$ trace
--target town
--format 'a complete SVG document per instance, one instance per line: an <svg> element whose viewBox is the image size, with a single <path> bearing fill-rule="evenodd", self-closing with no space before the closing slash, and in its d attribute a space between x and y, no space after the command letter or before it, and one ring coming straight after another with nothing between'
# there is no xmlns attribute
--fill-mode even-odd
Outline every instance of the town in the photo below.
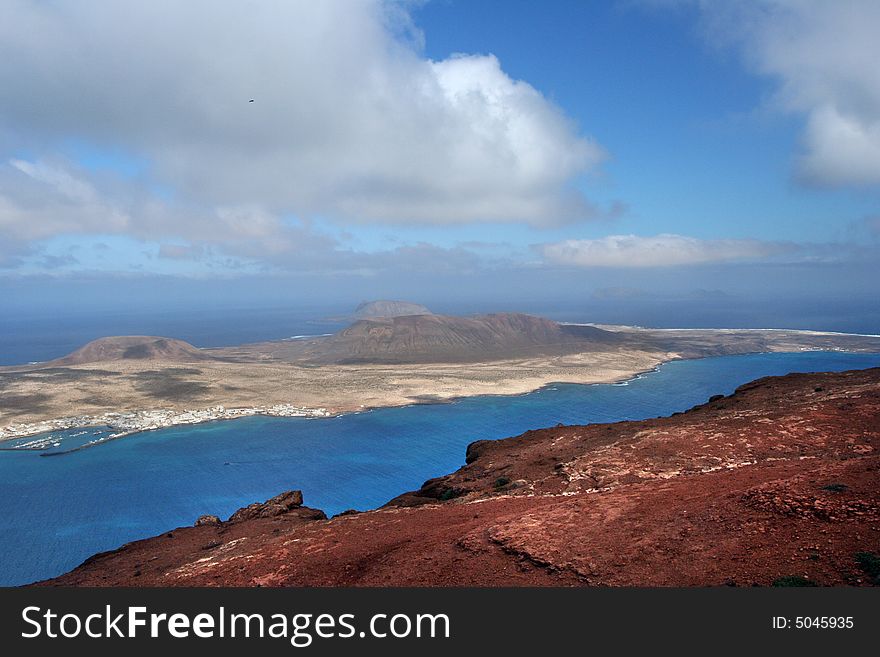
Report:
<svg viewBox="0 0 880 657"><path fill-rule="evenodd" d="M0 442L55 431L101 426L109 427L115 431L101 441L109 440L144 431L154 430L184 424L196 424L210 421L232 419L257 415L264 415L280 417L327 417L332 414L324 408L305 408L285 403L262 407L230 408L220 405L205 409L191 410L177 410L165 409L124 412L110 412L99 415L79 415L31 423L22 423L12 424L0 429Z"/></svg>

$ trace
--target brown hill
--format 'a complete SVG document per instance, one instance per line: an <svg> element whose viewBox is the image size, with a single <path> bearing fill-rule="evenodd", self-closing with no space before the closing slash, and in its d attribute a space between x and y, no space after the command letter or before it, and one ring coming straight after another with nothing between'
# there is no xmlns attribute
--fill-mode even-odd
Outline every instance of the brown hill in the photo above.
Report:
<svg viewBox="0 0 880 657"><path fill-rule="evenodd" d="M570 353L588 350L598 344L613 345L622 341L617 334L593 327L561 325L551 320L523 314L501 313L467 317L432 315L413 315L361 320L330 337L301 344L300 357L314 362L369 363L471 362Z"/></svg>
<svg viewBox="0 0 880 657"><path fill-rule="evenodd" d="M211 358L189 343L176 339L151 336L116 336L97 339L66 356L46 364L54 366L67 366L95 362L125 360L159 360L177 362L193 362Z"/></svg>
<svg viewBox="0 0 880 657"><path fill-rule="evenodd" d="M742 386L737 392L668 418L602 425L565 426L528 432L513 439L474 442L467 450L467 466L396 499L383 509L325 519L316 511L301 507L297 494L286 494L295 504L268 503L245 508L242 521L211 521L125 546L112 553L97 556L47 585L202 586L620 585L639 586L768 585L778 581L858 586L879 583L880 543L880 369L767 378Z"/></svg>
<svg viewBox="0 0 880 657"><path fill-rule="evenodd" d="M330 364L385 364L472 363L560 356L583 353L618 355L624 360L633 353L648 353L660 360L778 351L799 351L807 349L842 349L850 351L880 351L880 337L789 330L735 329L646 329L635 327L582 324L562 324L546 318L516 313L497 313L466 317L431 314L411 314L360 319L347 328L329 336L264 342L205 350L215 357L238 361L273 360L313 365Z"/></svg>

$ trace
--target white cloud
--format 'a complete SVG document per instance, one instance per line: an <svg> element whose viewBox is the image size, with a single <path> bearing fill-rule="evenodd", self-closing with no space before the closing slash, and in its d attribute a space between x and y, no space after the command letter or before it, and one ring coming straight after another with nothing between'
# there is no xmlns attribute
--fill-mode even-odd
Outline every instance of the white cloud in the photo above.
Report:
<svg viewBox="0 0 880 657"><path fill-rule="evenodd" d="M207 207L261 207L275 215L287 212L359 221L458 223L474 221L519 221L537 225L584 218L595 212L587 200L572 190L571 182L598 165L604 151L581 133L563 113L530 84L510 78L492 55L462 55L433 63L418 52L419 39L403 4L378 0L293 0L246 3L162 0L101 3L65 1L46 3L10 0L0 4L0 146L47 154L70 138L147 161L147 176L173 189L179 198Z"/></svg>
<svg viewBox="0 0 880 657"><path fill-rule="evenodd" d="M826 106L811 112L805 137L808 148L801 161L801 170L807 180L830 185L880 185L880 116L875 120L865 122L844 114L832 106Z"/></svg>
<svg viewBox="0 0 880 657"><path fill-rule="evenodd" d="M644 237L633 235L614 235L596 239L567 240L556 243L542 245L538 248L547 262L559 265L585 267L638 268L690 265L764 258L785 251L786 246L754 240L705 240L673 234L661 234L656 236Z"/></svg>
<svg viewBox="0 0 880 657"><path fill-rule="evenodd" d="M699 2L712 41L723 45L731 43L738 45L751 69L779 81L773 103L782 110L805 115L806 123L798 166L799 175L811 183L834 186L880 186L880 36L880 2L873 0L736 0L721 3L703 0Z"/></svg>
<svg viewBox="0 0 880 657"><path fill-rule="evenodd" d="M171 243L164 240L186 241L190 257L205 251L206 247L216 247L219 253L244 257L257 261L280 261L307 253L325 253L335 247L337 241L313 230L305 223L291 223L257 205L203 207L165 201L140 188L136 183L126 183L113 177L107 179L89 178L88 173L68 162L30 161L15 159L0 168L0 264L16 265L14 256L32 253L36 245L57 236L110 235L126 236L147 242ZM160 256L181 259L185 253L178 247L160 246Z"/></svg>
<svg viewBox="0 0 880 657"><path fill-rule="evenodd" d="M193 272L237 268L251 273L269 270L337 275L343 273L373 276L385 272L453 273L474 272L499 262L498 256L480 256L465 247L443 248L424 243L400 245L392 249L366 252L344 248L341 237L321 230L307 222L289 221L257 205L225 206L209 209L180 206L142 193L135 185L123 185L118 180L90 181L82 170L63 161L53 162L14 160L0 167L0 269L26 266L39 270L79 264L68 256L51 255L53 236L114 236L114 248L95 242L102 254L92 259L96 264L108 255L111 268L130 257L129 267L144 266L143 255L156 256L149 266L163 272L173 263L190 264Z"/></svg>
<svg viewBox="0 0 880 657"><path fill-rule="evenodd" d="M72 174L68 168L57 164L13 159L5 165L0 164L0 240L24 242L43 239L60 234L95 232L121 232L129 227L129 218L124 210L106 199L87 181Z"/></svg>

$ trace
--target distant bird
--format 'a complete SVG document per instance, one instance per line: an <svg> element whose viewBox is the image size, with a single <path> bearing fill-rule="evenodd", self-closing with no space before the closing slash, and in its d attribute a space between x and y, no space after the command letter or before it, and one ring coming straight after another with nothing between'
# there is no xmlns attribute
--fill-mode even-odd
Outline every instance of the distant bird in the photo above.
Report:
<svg viewBox="0 0 880 657"><path fill-rule="evenodd" d="M253 103L254 101L254 99L250 99L249 102L249 103Z"/></svg>

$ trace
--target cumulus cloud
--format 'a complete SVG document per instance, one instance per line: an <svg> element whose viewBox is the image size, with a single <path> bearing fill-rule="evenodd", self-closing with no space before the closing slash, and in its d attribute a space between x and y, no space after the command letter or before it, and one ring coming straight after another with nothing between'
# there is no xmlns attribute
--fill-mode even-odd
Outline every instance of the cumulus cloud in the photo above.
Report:
<svg viewBox="0 0 880 657"><path fill-rule="evenodd" d="M787 246L753 240L705 240L673 234L661 234L653 237L644 237L633 235L614 235L596 239L569 240L540 246L539 250L548 263L567 266L587 267L639 268L705 264L764 258L787 250Z"/></svg>
<svg viewBox="0 0 880 657"><path fill-rule="evenodd" d="M752 69L779 82L773 102L778 108L806 116L802 151L798 160L798 173L807 182L831 186L880 186L880 37L880 3L873 0L738 0L724 3L701 0L700 5L711 38L716 44L737 44Z"/></svg>
<svg viewBox="0 0 880 657"><path fill-rule="evenodd" d="M261 207L273 215L321 216L347 221L458 223L477 221L519 221L537 225L582 219L596 212L571 183L600 163L604 152L533 86L508 76L493 55L458 55L439 62L423 58L405 4L378 0L281 0L256 3L216 3L209 0L93 3L9 1L0 3L0 146L50 153L71 138L144 160L147 175L186 201L208 207ZM65 180L46 180L85 204L96 202L88 188L65 187ZM110 213L107 222L125 221Z"/></svg>

